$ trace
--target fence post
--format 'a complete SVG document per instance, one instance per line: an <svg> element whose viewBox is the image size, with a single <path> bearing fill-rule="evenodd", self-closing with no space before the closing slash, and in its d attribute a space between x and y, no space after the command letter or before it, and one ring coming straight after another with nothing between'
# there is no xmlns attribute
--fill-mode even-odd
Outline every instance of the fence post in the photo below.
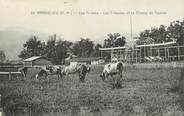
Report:
<svg viewBox="0 0 184 116"><path fill-rule="evenodd" d="M2 107L1 102L1 93L0 96L0 109Z"/></svg>
<svg viewBox="0 0 184 116"><path fill-rule="evenodd" d="M5 116L1 103L1 93L0 96L0 116Z"/></svg>

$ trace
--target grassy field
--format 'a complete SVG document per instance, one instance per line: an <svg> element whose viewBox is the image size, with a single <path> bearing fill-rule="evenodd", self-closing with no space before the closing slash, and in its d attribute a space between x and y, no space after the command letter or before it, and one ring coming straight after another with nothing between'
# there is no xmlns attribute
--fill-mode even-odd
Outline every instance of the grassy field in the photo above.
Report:
<svg viewBox="0 0 184 116"><path fill-rule="evenodd" d="M9 81L5 79L1 79L0 86L0 92L2 95L2 105L7 116L184 116L183 107L183 101L184 97L183 92L183 80L181 76L182 72L180 68L147 69L143 69L127 68L126 72L123 76L122 88L113 89L111 85L112 83L111 78L103 83L99 76L102 70L102 65L94 69L87 75L85 83L79 83L77 75L72 75L64 77L63 79L58 81L56 76L50 76L50 81L41 80L38 82L34 80L35 70L29 70L28 77L27 81L21 81L16 79Z"/></svg>

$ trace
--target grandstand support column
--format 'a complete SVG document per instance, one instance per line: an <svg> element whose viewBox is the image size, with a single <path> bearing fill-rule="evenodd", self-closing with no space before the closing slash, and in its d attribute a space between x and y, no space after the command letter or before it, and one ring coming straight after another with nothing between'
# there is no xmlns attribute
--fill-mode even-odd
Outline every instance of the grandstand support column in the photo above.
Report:
<svg viewBox="0 0 184 116"><path fill-rule="evenodd" d="M135 49L136 55L136 64L137 62L137 49Z"/></svg>
<svg viewBox="0 0 184 116"><path fill-rule="evenodd" d="M11 72L9 72L9 80L11 80Z"/></svg>
<svg viewBox="0 0 184 116"><path fill-rule="evenodd" d="M160 56L160 52L159 48L157 48L158 54L158 56Z"/></svg>
<svg viewBox="0 0 184 116"><path fill-rule="evenodd" d="M165 59L163 60L167 60L167 48L165 46Z"/></svg>
<svg viewBox="0 0 184 116"><path fill-rule="evenodd" d="M150 56L152 56L152 47L151 45L150 52Z"/></svg>
<svg viewBox="0 0 184 116"><path fill-rule="evenodd" d="M122 53L121 55L122 50L120 49L119 53L120 52L119 56L120 54L119 58L120 56L120 61L122 61Z"/></svg>
<svg viewBox="0 0 184 116"><path fill-rule="evenodd" d="M102 57L102 49L100 53L101 59Z"/></svg>
<svg viewBox="0 0 184 116"><path fill-rule="evenodd" d="M140 59L139 59L141 63L142 60L141 49L140 47Z"/></svg>
<svg viewBox="0 0 184 116"><path fill-rule="evenodd" d="M134 62L134 49L132 49L132 62Z"/></svg>
<svg viewBox="0 0 184 116"><path fill-rule="evenodd" d="M180 60L180 47L178 47L178 60Z"/></svg>
<svg viewBox="0 0 184 116"><path fill-rule="evenodd" d="M145 58L146 54L146 48L144 46L144 55L143 55Z"/></svg>
<svg viewBox="0 0 184 116"><path fill-rule="evenodd" d="M168 54L168 60L170 60L169 48L169 46L167 50Z"/></svg>
<svg viewBox="0 0 184 116"><path fill-rule="evenodd" d="M114 56L114 52L113 54L114 50L111 50L111 61Z"/></svg>

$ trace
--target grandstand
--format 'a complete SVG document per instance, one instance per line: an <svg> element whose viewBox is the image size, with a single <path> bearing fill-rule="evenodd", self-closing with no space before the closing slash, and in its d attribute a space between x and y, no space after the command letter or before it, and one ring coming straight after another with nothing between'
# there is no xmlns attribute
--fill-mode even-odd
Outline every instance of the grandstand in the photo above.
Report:
<svg viewBox="0 0 184 116"><path fill-rule="evenodd" d="M166 42L154 44L154 43L138 45L133 46L135 47L130 48L125 46L126 47L120 47L104 48L100 48L101 53L102 55L104 51L109 51L111 54L111 59L116 58L121 61L123 61L129 63L133 63L150 62L160 62L173 61L177 61L184 60L184 46L177 46L175 41L170 41L172 42Z"/></svg>

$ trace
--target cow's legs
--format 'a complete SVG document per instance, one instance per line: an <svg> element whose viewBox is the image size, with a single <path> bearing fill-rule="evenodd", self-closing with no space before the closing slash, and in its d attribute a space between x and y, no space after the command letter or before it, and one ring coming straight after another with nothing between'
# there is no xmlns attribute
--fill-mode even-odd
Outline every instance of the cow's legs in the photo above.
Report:
<svg viewBox="0 0 184 116"><path fill-rule="evenodd" d="M106 78L107 79L109 75L107 72L104 72L100 75L102 79L104 82Z"/></svg>
<svg viewBox="0 0 184 116"><path fill-rule="evenodd" d="M60 74L56 75L58 76L58 81L60 78Z"/></svg>
<svg viewBox="0 0 184 116"><path fill-rule="evenodd" d="M22 72L22 78L23 76L22 80L25 80L26 78L26 76L24 72Z"/></svg>
<svg viewBox="0 0 184 116"><path fill-rule="evenodd" d="M62 80L62 76L63 76L60 72L58 75L58 81L61 77Z"/></svg>
<svg viewBox="0 0 184 116"><path fill-rule="evenodd" d="M38 81L38 74L36 74L36 81Z"/></svg>
<svg viewBox="0 0 184 116"><path fill-rule="evenodd" d="M110 74L106 73L105 74L105 79L109 79L108 78Z"/></svg>
<svg viewBox="0 0 184 116"><path fill-rule="evenodd" d="M48 81L49 81L49 77L46 73L45 77L47 80Z"/></svg>
<svg viewBox="0 0 184 116"><path fill-rule="evenodd" d="M105 79L105 73L103 71L102 74L100 76L102 79L103 82Z"/></svg>
<svg viewBox="0 0 184 116"><path fill-rule="evenodd" d="M120 78L122 78L122 72L121 71L119 72Z"/></svg>

